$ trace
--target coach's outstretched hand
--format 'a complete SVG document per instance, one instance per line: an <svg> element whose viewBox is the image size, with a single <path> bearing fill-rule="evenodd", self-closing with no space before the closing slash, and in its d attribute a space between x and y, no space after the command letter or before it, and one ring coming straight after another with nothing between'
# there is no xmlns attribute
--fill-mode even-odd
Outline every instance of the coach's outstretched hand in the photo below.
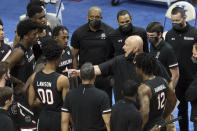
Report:
<svg viewBox="0 0 197 131"><path fill-rule="evenodd" d="M62 72L67 72L68 73L70 77L76 77L80 75L80 70L74 69L66 69Z"/></svg>

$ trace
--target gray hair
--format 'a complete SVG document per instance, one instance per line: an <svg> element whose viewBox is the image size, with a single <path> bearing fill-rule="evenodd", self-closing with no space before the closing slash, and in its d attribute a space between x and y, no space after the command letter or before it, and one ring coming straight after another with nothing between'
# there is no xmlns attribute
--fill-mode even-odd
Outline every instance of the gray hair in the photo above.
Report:
<svg viewBox="0 0 197 131"><path fill-rule="evenodd" d="M88 63L83 64L81 67L80 71L80 75L82 80L92 80L94 77L95 76L94 67L92 64L87 62Z"/></svg>

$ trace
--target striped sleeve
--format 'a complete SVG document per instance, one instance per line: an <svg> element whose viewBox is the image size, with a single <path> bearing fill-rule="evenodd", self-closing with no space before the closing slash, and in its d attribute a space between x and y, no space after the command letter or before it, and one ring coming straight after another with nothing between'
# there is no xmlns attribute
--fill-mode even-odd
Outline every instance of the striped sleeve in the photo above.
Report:
<svg viewBox="0 0 197 131"><path fill-rule="evenodd" d="M69 110L67 108L63 107L61 109L62 112L68 112L69 114Z"/></svg>
<svg viewBox="0 0 197 131"><path fill-rule="evenodd" d="M105 110L103 110L102 114L106 114L111 113L111 108Z"/></svg>
<svg viewBox="0 0 197 131"><path fill-rule="evenodd" d="M169 65L169 68L173 68L178 66L178 63L173 64Z"/></svg>
<svg viewBox="0 0 197 131"><path fill-rule="evenodd" d="M102 114L106 114L111 113L111 108L110 101L108 95L104 92L102 99L102 100L101 104L102 102L101 108Z"/></svg>
<svg viewBox="0 0 197 131"><path fill-rule="evenodd" d="M70 94L69 96L70 92L68 92L66 96L65 100L61 109L62 112L65 112L70 113L71 109L70 108L71 104L70 106Z"/></svg>

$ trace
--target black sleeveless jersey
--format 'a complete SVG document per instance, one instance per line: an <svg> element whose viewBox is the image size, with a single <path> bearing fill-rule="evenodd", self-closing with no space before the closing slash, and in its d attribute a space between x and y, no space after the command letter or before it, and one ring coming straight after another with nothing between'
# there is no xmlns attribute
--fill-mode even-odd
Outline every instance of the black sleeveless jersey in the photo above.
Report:
<svg viewBox="0 0 197 131"><path fill-rule="evenodd" d="M150 107L149 105L150 110L149 115L149 119L145 127L146 130L148 130L152 128L155 124L160 124L164 122L162 115L165 107L165 105L167 98L168 87L165 81L162 77L160 77L158 76L151 80L147 80L143 83L150 87L152 94L152 98L150 100Z"/></svg>
<svg viewBox="0 0 197 131"><path fill-rule="evenodd" d="M49 74L45 74L42 70L35 75L35 76L33 84L37 97L39 98L43 105L43 109L45 110L54 111L60 111L60 109L63 103L62 96L62 92L59 92L57 89L57 80L60 75L56 72L51 73Z"/></svg>
<svg viewBox="0 0 197 131"><path fill-rule="evenodd" d="M10 74L20 80L24 82L28 81L27 80L33 72L35 62L35 58L32 50L32 47L31 47L27 49L21 44L18 44L14 47L16 48L20 48L24 51L24 55L23 59L19 62L11 69Z"/></svg>
<svg viewBox="0 0 197 131"><path fill-rule="evenodd" d="M39 37L37 43L38 44L33 45L33 50L35 57L36 62L38 59L42 54L42 45L43 41L44 41L49 38L52 38L52 32L49 26L47 26L46 29L46 36L42 37Z"/></svg>
<svg viewBox="0 0 197 131"><path fill-rule="evenodd" d="M68 73L67 72L63 73L62 71L66 69L72 69L73 67L73 56L71 50L69 46L67 46L66 49L65 49L63 54L62 57L61 61L57 69L57 72L61 74L63 74L68 77L69 77Z"/></svg>
<svg viewBox="0 0 197 131"><path fill-rule="evenodd" d="M0 52L0 61L5 61L7 57L11 54L11 47L3 42L1 43Z"/></svg>

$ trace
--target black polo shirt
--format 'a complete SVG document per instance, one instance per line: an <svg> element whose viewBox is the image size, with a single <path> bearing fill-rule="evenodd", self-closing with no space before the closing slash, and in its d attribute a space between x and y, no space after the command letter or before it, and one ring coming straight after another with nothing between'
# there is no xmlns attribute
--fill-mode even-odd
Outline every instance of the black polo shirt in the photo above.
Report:
<svg viewBox="0 0 197 131"><path fill-rule="evenodd" d="M14 131L14 127L12 119L11 119L9 114L6 110L0 109L0 130L5 131Z"/></svg>
<svg viewBox="0 0 197 131"><path fill-rule="evenodd" d="M144 52L148 52L148 48L147 37L146 31L142 28L133 26L132 30L126 34L121 31L120 28L118 28L111 33L110 32L109 38L109 42L112 46L113 45L114 56L120 55L125 53L123 49L121 48L124 46L126 38L130 36L137 35L139 35L143 40L143 48Z"/></svg>
<svg viewBox="0 0 197 131"><path fill-rule="evenodd" d="M107 60L111 57L112 57L111 52L110 50L112 49L107 41L108 34L113 31L113 28L108 25L104 23L101 23L101 25L99 29L95 32L91 31L89 27L88 23L87 23L78 28L73 34L71 40L71 44L75 49L79 49L79 67L85 63L86 62L90 62L94 64L99 64Z"/></svg>
<svg viewBox="0 0 197 131"><path fill-rule="evenodd" d="M186 28L182 31L177 31L172 28L171 30L167 32L165 40L172 46L174 50L179 64L180 78L181 79L192 79L195 74L195 73L197 70L197 65L192 62L191 60L193 44L196 42L197 42L197 30L196 28L191 26L187 23L187 24Z"/></svg>
<svg viewBox="0 0 197 131"><path fill-rule="evenodd" d="M125 98L119 101L112 107L112 111L111 115L110 124L111 131L142 131L142 124L143 122L141 114L139 111L139 105L137 105L137 103L132 100Z"/></svg>
<svg viewBox="0 0 197 131"><path fill-rule="evenodd" d="M137 75L136 71L136 67L134 63L133 62L133 58L129 56L129 57L126 58L124 55L119 55L110 60L99 65L100 71L101 69L101 74L105 76L112 75L113 75L115 81L114 92L115 99L116 101L122 99L123 97L121 93L121 90L125 81L130 80L130 79L135 81L140 84L142 81L142 79ZM154 73L156 76L158 75L163 77L169 81L170 81L170 78L168 73L163 65L158 61L157 60L157 64Z"/></svg>
<svg viewBox="0 0 197 131"><path fill-rule="evenodd" d="M80 87L79 88L75 88L71 90L67 93L65 101L63 106L62 109L63 112L67 112L70 113L74 122L75 128L76 131L106 131L106 129L103 118L102 119L102 114L109 113L111 112L110 102L107 94L103 91L99 89L95 88L96 87L92 84L89 84L85 85L80 85Z"/></svg>
<svg viewBox="0 0 197 131"><path fill-rule="evenodd" d="M156 46L151 45L150 53L162 63L170 75L171 76L170 68L173 68L178 67L178 63L173 49L171 45L166 42L167 41L162 40L159 44L159 45L155 47Z"/></svg>
<svg viewBox="0 0 197 131"><path fill-rule="evenodd" d="M196 74L193 81L190 85L186 92L185 96L187 100L191 102L191 118L190 116L191 121L196 122L197 124L197 74Z"/></svg>

